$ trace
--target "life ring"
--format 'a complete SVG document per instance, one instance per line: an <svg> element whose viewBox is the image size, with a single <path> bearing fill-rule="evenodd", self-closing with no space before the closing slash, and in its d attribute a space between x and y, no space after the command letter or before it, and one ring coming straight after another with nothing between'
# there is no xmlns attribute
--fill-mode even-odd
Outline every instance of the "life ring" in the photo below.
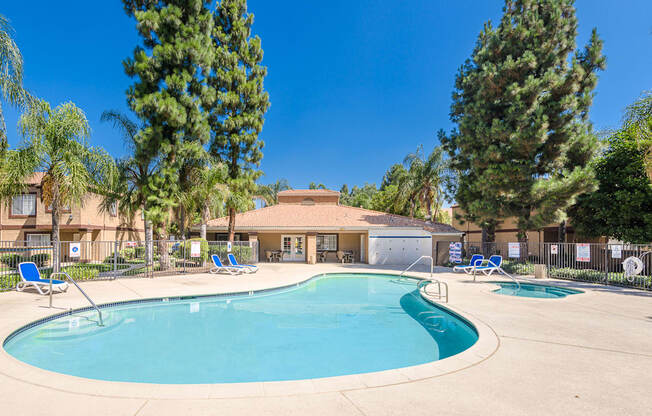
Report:
<svg viewBox="0 0 652 416"><path fill-rule="evenodd" d="M624 260L622 264L625 275L625 277L630 283L634 281L636 275L638 275L643 271L644 265L641 259L634 256L630 256Z"/></svg>

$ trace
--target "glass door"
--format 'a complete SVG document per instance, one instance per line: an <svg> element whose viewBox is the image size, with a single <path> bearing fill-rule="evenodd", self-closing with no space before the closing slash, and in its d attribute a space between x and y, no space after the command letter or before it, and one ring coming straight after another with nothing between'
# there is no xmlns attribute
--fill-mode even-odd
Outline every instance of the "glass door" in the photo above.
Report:
<svg viewBox="0 0 652 416"><path fill-rule="evenodd" d="M281 245L282 245L281 249L283 254L283 261L305 261L305 236L301 235L283 235Z"/></svg>

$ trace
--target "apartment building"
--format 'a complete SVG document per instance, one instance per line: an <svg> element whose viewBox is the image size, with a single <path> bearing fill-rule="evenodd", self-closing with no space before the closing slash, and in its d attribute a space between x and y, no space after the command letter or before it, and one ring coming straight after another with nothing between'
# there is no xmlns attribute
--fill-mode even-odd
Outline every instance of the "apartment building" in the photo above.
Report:
<svg viewBox="0 0 652 416"><path fill-rule="evenodd" d="M99 195L89 192L86 197L82 206L64 207L60 215L60 241L142 241L144 237L144 226L141 214L137 214L133 221L120 214L115 205L105 213L100 210L101 199ZM52 218L51 209L43 203L41 195L41 183L44 173L36 173L28 181L29 188L22 194L0 204L0 241L25 241L27 245L38 246L49 245L52 231Z"/></svg>

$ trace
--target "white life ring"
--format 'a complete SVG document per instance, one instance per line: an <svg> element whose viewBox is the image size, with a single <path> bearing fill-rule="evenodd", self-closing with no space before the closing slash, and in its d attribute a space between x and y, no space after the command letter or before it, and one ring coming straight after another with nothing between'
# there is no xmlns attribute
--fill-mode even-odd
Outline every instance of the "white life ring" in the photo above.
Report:
<svg viewBox="0 0 652 416"><path fill-rule="evenodd" d="M643 271L644 265L641 259L634 256L630 256L624 260L622 264L625 276L629 282L633 282L635 276L640 274Z"/></svg>

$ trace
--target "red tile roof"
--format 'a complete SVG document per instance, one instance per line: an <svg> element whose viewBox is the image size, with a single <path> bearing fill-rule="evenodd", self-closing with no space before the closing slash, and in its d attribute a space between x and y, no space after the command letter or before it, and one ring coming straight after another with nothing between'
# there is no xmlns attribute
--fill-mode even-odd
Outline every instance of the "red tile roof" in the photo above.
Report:
<svg viewBox="0 0 652 416"><path fill-rule="evenodd" d="M337 191L330 190L324 189L294 189L290 190L280 191L277 196L316 196L323 195L328 196L337 195L341 194Z"/></svg>
<svg viewBox="0 0 652 416"><path fill-rule="evenodd" d="M299 229L316 229L320 230L329 229L335 230L342 229L362 229L391 227L408 228L421 228L434 233L460 233L460 231L447 224L429 222L402 216L360 208L331 204L302 205L294 204L280 204L236 214L236 230L248 230ZM208 226L214 229L225 229L228 225L228 216L208 221Z"/></svg>

